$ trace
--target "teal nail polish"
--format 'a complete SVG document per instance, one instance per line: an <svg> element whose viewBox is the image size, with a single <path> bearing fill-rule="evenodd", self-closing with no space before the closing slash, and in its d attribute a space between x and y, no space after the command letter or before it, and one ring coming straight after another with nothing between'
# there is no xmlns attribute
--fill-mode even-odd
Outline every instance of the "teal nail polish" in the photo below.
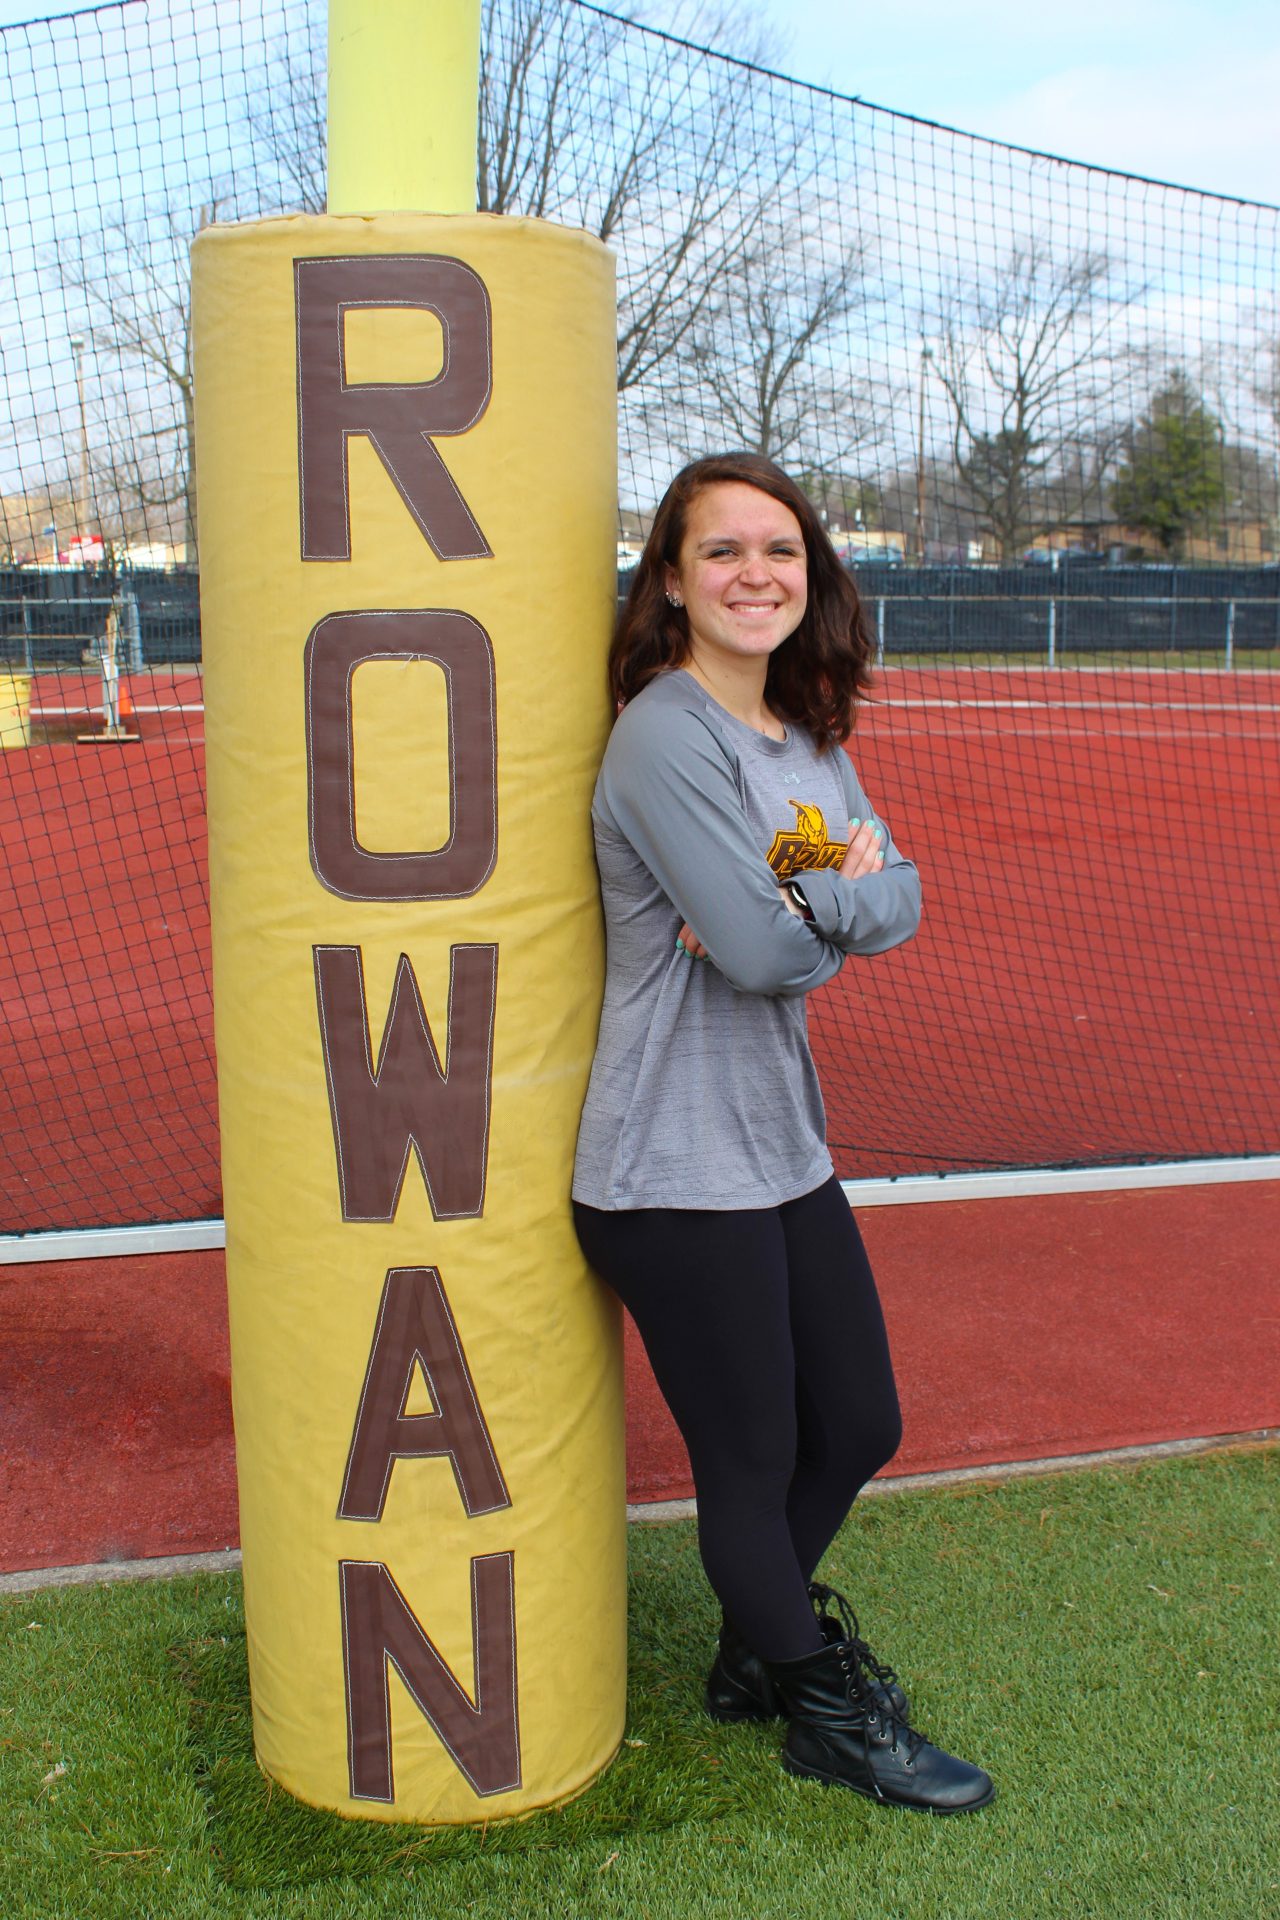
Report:
<svg viewBox="0 0 1280 1920"><path fill-rule="evenodd" d="M676 943L676 950L680 953L687 954L687 951L681 939L677 939Z"/></svg>
<svg viewBox="0 0 1280 1920"><path fill-rule="evenodd" d="M849 820L849 829L850 833L856 831L860 824L860 821L856 818Z"/></svg>
<svg viewBox="0 0 1280 1920"><path fill-rule="evenodd" d="M883 839L884 835L884 831L882 827L878 826L874 830L876 839L879 840Z"/></svg>

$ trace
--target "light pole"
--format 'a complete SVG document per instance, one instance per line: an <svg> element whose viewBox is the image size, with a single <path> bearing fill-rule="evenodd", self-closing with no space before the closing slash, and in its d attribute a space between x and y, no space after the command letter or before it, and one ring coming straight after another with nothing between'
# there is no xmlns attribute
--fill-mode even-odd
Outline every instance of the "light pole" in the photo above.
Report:
<svg viewBox="0 0 1280 1920"><path fill-rule="evenodd" d="M73 515L82 553L86 528L88 480L88 447L84 385L83 357L86 343L82 334L71 335L69 342L75 365L80 440L78 476L73 499Z"/></svg>
<svg viewBox="0 0 1280 1920"><path fill-rule="evenodd" d="M926 557L926 481L924 454L925 412L925 386L927 366L932 357L931 349L922 341L919 386L917 445L916 528L917 532L917 564L923 565Z"/></svg>

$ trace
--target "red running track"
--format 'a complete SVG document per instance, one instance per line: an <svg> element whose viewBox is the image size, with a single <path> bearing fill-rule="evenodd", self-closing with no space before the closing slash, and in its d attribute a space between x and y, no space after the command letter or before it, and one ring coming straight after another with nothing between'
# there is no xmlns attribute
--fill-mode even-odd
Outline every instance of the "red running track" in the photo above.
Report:
<svg viewBox="0 0 1280 1920"><path fill-rule="evenodd" d="M1280 1151L1275 1083L1280 1041L1275 928L1280 919L1280 765L1276 675L939 669L885 673L880 701L861 722L854 750L869 790L925 873L926 914L919 938L900 952L850 966L810 1004L838 1168L845 1177L936 1170ZM128 680L143 739L139 745L99 749L63 744L0 752L0 992L8 1019L0 1043L2 1231L215 1215L221 1210L210 1012L200 680L156 674ZM91 703L95 682L37 683L41 708Z"/></svg>
<svg viewBox="0 0 1280 1920"><path fill-rule="evenodd" d="M905 1440L888 1476L1280 1427L1280 1305L1275 1248L1280 1240L1280 1181L867 1209L859 1217L880 1281L904 1404ZM202 1551L236 1545L237 1525L222 1254L200 1254L0 1269L0 1451L6 1478L0 1510L0 1571ZM646 1502L690 1493L686 1458L634 1341L628 1351L628 1478L632 1499ZM449 1472L443 1461L398 1466L397 1471Z"/></svg>
<svg viewBox="0 0 1280 1920"><path fill-rule="evenodd" d="M199 677L155 674L128 678L143 738L138 744L94 748L63 742L0 752L0 1000L6 1016L0 1042L0 1190L4 1196L0 1232L217 1216L221 1210L211 1002L202 708ZM97 697L97 677L74 675L36 681L31 706L50 720ZM89 728L88 715L73 711L66 727Z"/></svg>
<svg viewBox="0 0 1280 1920"><path fill-rule="evenodd" d="M1280 1150L1280 1110L1273 1096L1280 1059L1280 994L1276 990L1280 873L1280 680L1269 674L900 669L882 677L882 698L861 722L853 750L869 791L924 872L925 917L915 942L868 965L847 966L833 989L810 1002L838 1169L847 1178L956 1169L1227 1155Z"/></svg>

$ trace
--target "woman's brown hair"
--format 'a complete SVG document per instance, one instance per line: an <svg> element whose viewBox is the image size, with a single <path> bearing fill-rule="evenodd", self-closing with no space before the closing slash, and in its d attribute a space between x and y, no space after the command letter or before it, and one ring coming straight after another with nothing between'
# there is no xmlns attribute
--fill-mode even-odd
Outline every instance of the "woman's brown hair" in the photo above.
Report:
<svg viewBox="0 0 1280 1920"><path fill-rule="evenodd" d="M800 627L769 657L765 694L772 710L809 730L821 747L843 742L853 728L856 706L870 685L873 650L861 603L851 575L839 560L815 508L799 486L768 458L745 452L734 452L695 460L677 473L662 500L617 623L609 655L609 680L614 701L619 707L635 697L659 672L682 665L690 651L686 610L671 605L666 598L665 570L677 567L691 503L702 491L719 484L746 483L788 507L800 524L806 550L808 602Z"/></svg>

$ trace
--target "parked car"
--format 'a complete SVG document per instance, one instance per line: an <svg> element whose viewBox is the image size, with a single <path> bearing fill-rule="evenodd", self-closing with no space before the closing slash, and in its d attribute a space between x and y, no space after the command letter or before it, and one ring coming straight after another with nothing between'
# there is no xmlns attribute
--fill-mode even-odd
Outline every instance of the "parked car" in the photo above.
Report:
<svg viewBox="0 0 1280 1920"><path fill-rule="evenodd" d="M832 542L839 558L848 566L877 565L894 567L904 564L904 553L900 547L873 545L838 539Z"/></svg>

